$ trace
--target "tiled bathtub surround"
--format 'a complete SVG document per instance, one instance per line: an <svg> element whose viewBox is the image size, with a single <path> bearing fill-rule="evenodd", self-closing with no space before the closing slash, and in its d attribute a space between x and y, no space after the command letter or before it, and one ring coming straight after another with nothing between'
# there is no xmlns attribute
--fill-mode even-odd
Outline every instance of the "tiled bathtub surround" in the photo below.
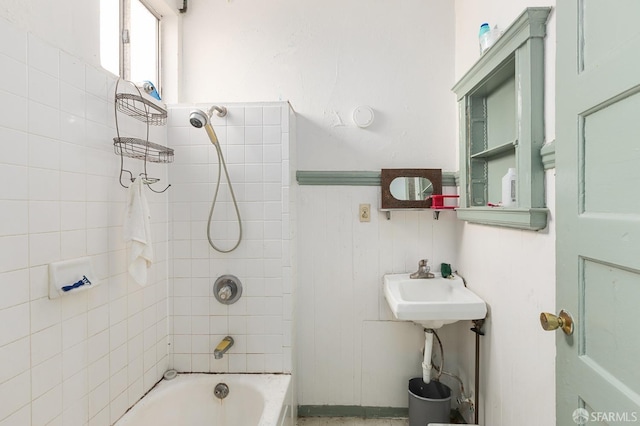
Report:
<svg viewBox="0 0 640 426"><path fill-rule="evenodd" d="M113 76L93 67L0 19L0 174L0 407L0 426L57 424L72 425L110 425L158 380L167 366L167 195L148 194L156 259L149 284L144 289L132 282L126 272L126 247L122 240L122 215L126 190L118 184L119 158L113 153L112 138L115 134L113 115ZM90 256L102 286L53 300L48 300L48 262ZM129 131L141 131L137 124L125 121L121 124ZM160 129L153 134L163 144L166 130ZM160 177L167 178L164 166L152 169ZM141 162L126 162L136 172L140 172Z"/></svg>
<svg viewBox="0 0 640 426"><path fill-rule="evenodd" d="M173 366L180 371L207 372L290 372L292 368L292 305L293 282L292 253L295 195L291 185L294 118L288 102L225 105L229 112L223 119L213 115L212 124L220 141L242 217L243 239L238 249L230 253L218 253L211 248L207 240L207 221L217 179L218 163L217 155L204 130L194 128L189 124L188 115L194 106L173 106L169 112L169 144L175 150L176 162L168 169L173 188L170 194L172 279L170 287ZM235 245L238 229L224 173L211 228L214 243L224 249ZM244 287L242 298L233 305L222 305L213 297L212 289L215 279L224 274L232 274L240 279ZM225 335L232 335L236 343L221 360L213 359L213 349ZM195 106L206 110L211 104Z"/></svg>

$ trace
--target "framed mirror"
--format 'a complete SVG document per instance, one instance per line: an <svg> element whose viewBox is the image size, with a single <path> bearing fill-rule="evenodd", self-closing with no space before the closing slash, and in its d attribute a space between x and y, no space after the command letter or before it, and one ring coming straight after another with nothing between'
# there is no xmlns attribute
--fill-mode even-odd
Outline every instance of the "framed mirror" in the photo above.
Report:
<svg viewBox="0 0 640 426"><path fill-rule="evenodd" d="M381 169L381 186L382 194L381 209L390 209L431 208L431 203L430 196L436 194L442 194L442 173L441 169Z"/></svg>

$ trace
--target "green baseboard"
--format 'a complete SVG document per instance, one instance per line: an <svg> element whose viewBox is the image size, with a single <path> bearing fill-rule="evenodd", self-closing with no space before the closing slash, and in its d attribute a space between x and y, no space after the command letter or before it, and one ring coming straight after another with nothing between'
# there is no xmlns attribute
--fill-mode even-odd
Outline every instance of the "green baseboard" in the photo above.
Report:
<svg viewBox="0 0 640 426"><path fill-rule="evenodd" d="M408 408L404 407L380 407L329 405L300 405L298 408L298 417L350 417L373 418L404 418L408 417Z"/></svg>
<svg viewBox="0 0 640 426"><path fill-rule="evenodd" d="M298 408L298 417L347 417L370 418L408 418L408 408L404 407L386 407L364 406L311 405L300 405ZM465 420L458 411L452 409L450 415L451 423L460 424L466 424Z"/></svg>

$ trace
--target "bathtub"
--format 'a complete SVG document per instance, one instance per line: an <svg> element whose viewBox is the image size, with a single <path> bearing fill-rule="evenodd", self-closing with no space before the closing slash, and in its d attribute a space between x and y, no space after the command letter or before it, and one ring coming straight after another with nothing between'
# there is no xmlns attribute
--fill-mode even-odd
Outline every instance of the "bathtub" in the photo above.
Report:
<svg viewBox="0 0 640 426"><path fill-rule="evenodd" d="M115 426L232 426L292 426L290 375L256 374L179 374L174 380L162 380L146 395L139 401L117 422ZM225 383L229 389L228 395L223 399L219 399L214 396L214 388L219 383Z"/></svg>

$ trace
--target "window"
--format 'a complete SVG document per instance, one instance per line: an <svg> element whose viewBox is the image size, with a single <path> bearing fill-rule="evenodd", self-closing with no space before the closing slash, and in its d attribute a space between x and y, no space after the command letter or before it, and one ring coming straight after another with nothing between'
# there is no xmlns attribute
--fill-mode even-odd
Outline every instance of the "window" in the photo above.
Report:
<svg viewBox="0 0 640 426"><path fill-rule="evenodd" d="M100 0L100 58L102 66L109 71L133 82L152 81L156 87L159 87L160 77L160 22L161 16L157 13L143 0Z"/></svg>

